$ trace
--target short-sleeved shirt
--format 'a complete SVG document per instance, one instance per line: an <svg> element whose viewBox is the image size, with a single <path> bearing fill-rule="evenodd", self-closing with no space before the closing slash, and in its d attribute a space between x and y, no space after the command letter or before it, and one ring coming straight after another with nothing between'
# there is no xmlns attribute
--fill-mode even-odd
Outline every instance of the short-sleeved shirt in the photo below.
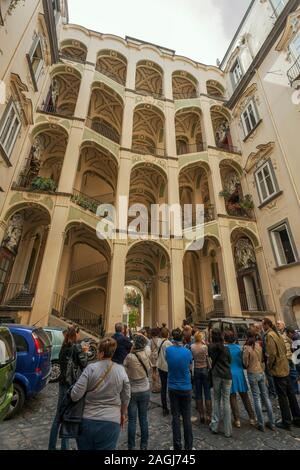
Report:
<svg viewBox="0 0 300 470"><path fill-rule="evenodd" d="M171 346L166 349L166 358L168 366L168 387L170 390L185 391L191 391L192 389L190 367L193 361L193 357L191 351L183 347L179 346Z"/></svg>

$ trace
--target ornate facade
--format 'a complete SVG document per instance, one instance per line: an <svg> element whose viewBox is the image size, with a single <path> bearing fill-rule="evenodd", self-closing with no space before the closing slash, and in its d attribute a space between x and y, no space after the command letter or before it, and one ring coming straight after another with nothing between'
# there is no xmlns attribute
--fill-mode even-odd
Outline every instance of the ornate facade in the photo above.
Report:
<svg viewBox="0 0 300 470"><path fill-rule="evenodd" d="M30 324L46 325L53 316L75 321L91 332L112 331L115 323L122 320L125 286L134 286L142 294L144 325L167 323L170 327L180 326L184 317L199 322L214 316L282 316L290 322L299 321L300 277L297 249L300 245L297 217L299 210L299 163L293 151L293 142L282 132L278 100L282 98L290 127L295 127L299 118L298 107L290 102L293 89L286 83L283 97L278 83L262 84L261 69L270 74L279 60L287 82L286 50L291 28L295 28L299 1L284 1L280 11L269 1L254 0L220 67L207 66L176 55L174 51L133 39L101 34L68 22L67 2L36 1L25 7L20 3L9 15L0 2L4 26L0 26L0 78L5 85L6 95L0 106L0 317ZM200 251L188 251L185 242L171 235L170 239L145 240L142 233L138 239L101 240L95 235L98 222L97 208L102 202L118 206L120 196L128 196L129 204L142 203L150 210L151 204L204 204L205 244ZM255 51L251 43L249 25L254 14L265 24ZM272 176L260 166L272 161ZM261 48L270 43L267 53L262 57ZM272 87L272 97L265 98Z"/></svg>

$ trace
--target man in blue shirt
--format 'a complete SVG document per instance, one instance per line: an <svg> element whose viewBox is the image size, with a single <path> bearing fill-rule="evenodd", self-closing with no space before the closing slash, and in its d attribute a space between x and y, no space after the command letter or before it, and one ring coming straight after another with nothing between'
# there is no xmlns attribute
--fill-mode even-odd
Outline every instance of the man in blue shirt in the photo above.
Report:
<svg viewBox="0 0 300 470"><path fill-rule="evenodd" d="M174 450L182 450L181 433L180 416L182 416L183 422L184 432L185 450L193 450L193 438L191 416L192 393L191 374L192 360L193 360L191 351L183 347L183 335L181 329L177 329L172 332L173 342L173 346L166 348L166 359L168 366L168 388L171 408Z"/></svg>

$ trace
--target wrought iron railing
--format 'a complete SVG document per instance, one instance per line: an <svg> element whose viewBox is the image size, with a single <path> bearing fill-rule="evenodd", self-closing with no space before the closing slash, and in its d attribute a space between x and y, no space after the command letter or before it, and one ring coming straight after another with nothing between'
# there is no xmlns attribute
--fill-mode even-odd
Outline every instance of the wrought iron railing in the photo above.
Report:
<svg viewBox="0 0 300 470"><path fill-rule="evenodd" d="M253 219L254 215L254 213L252 209L249 209L247 210L239 206L239 204L230 204L226 203L226 208L227 214L233 217L235 217Z"/></svg>
<svg viewBox="0 0 300 470"><path fill-rule="evenodd" d="M84 59L79 58L65 52L62 52L58 55L60 55L60 58L68 60L82 64L84 64L86 62L86 58Z"/></svg>
<svg viewBox="0 0 300 470"><path fill-rule="evenodd" d="M104 68L103 70L99 64L96 66L96 70L100 73L106 76L116 82L124 86L125 86L126 82L126 79L124 79L116 74L112 73Z"/></svg>
<svg viewBox="0 0 300 470"><path fill-rule="evenodd" d="M198 95L197 91L192 91L194 92L173 92L173 99L176 100L189 99L198 98L199 95Z"/></svg>
<svg viewBox="0 0 300 470"><path fill-rule="evenodd" d="M73 193L73 194L71 198L72 202L73 202L77 205L96 214L97 212L98 207L102 204L106 204L113 203L114 199L114 194L112 193L106 194L102 196L92 197L81 192L75 189L74 188Z"/></svg>
<svg viewBox="0 0 300 470"><path fill-rule="evenodd" d="M2 285L1 292L2 292L1 297L0 303L2 306L13 307L31 307L33 299L35 294L36 288L36 284L12 283Z"/></svg>
<svg viewBox="0 0 300 470"><path fill-rule="evenodd" d="M165 148L161 147L156 147L149 145L145 145L137 143L133 143L132 146L132 151L143 155L151 155L159 157L164 157L165 155Z"/></svg>
<svg viewBox="0 0 300 470"><path fill-rule="evenodd" d="M207 146L205 142L197 142L199 143L193 144L177 145L177 154L178 156L183 155L200 152L205 151L207 148Z"/></svg>
<svg viewBox="0 0 300 470"><path fill-rule="evenodd" d="M219 142L217 144L217 148L221 149L227 152L232 153L240 154L241 153L239 149L235 146Z"/></svg>
<svg viewBox="0 0 300 470"><path fill-rule="evenodd" d="M59 295L60 294L55 293L53 298L52 313L56 317L67 320L79 326L84 330L94 335L99 337L103 336L104 332L103 327L103 314L97 314L86 309L80 306L76 303L72 301L68 302L66 298Z"/></svg>
<svg viewBox="0 0 300 470"><path fill-rule="evenodd" d="M70 286L74 286L76 284L97 278L108 272L108 267L107 262L103 261L103 262L90 265L74 271L71 273L70 278L69 284Z"/></svg>
<svg viewBox="0 0 300 470"><path fill-rule="evenodd" d="M160 100L164 100L165 98L162 91L158 93L154 92L150 90L145 90L136 88L136 93L137 93L144 96L151 96L156 99Z"/></svg>
<svg viewBox="0 0 300 470"><path fill-rule="evenodd" d="M182 217L183 223L185 223L186 227L195 227L197 224L197 218L198 214L196 208L193 207L192 211L189 213L185 214L184 209L184 207L182 207ZM215 219L215 206L212 204L204 204L204 223L208 223L214 221Z"/></svg>
<svg viewBox="0 0 300 470"><path fill-rule="evenodd" d="M239 296L240 296L241 308L243 312L268 312L269 310L269 295L267 295L260 293L254 294L240 293Z"/></svg>
<svg viewBox="0 0 300 470"><path fill-rule="evenodd" d="M300 78L300 56L299 56L293 65L288 71L287 74L289 81L291 85L292 86L295 81Z"/></svg>
<svg viewBox="0 0 300 470"><path fill-rule="evenodd" d="M120 143L120 136L116 130L109 125L104 122L99 120L93 119L89 117L86 121L86 125L96 132L114 142L118 144Z"/></svg>

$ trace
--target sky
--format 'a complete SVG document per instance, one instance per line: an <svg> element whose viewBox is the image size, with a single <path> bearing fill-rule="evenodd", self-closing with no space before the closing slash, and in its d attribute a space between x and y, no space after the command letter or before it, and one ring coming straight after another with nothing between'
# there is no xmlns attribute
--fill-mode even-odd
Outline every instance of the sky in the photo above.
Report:
<svg viewBox="0 0 300 470"><path fill-rule="evenodd" d="M251 0L104 0L68 0L69 7L70 23L76 23L96 31L114 34L122 37L129 36L175 50L177 54L185 56L202 63L215 65L218 58L222 59L246 10Z"/></svg>

